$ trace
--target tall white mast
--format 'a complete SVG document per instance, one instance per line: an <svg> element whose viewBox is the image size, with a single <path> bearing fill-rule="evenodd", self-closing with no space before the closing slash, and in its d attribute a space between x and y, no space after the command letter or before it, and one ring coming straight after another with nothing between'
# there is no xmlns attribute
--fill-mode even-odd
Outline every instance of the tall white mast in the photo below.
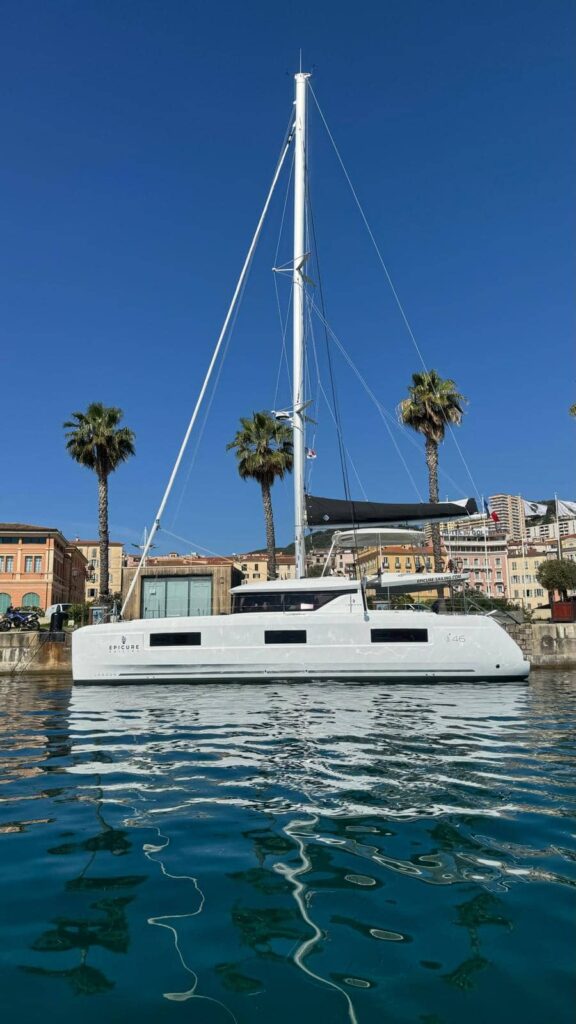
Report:
<svg viewBox="0 0 576 1024"><path fill-rule="evenodd" d="M302 579L306 572L306 559L304 529L305 523L304 473L305 467L304 366L304 294L303 267L306 259L305 244L306 160L306 123L307 81L309 74L300 72L295 75L295 152L294 175L294 239L293 262L293 440L294 462L293 468L294 490L295 554L295 576Z"/></svg>

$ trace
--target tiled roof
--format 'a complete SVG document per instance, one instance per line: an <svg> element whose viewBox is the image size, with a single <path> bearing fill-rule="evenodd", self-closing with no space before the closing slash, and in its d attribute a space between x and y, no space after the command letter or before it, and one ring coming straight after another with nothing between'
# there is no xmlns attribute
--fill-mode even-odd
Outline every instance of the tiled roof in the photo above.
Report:
<svg viewBox="0 0 576 1024"><path fill-rule="evenodd" d="M48 532L62 532L57 528L53 527L39 526L29 524L15 523L0 523L0 533L9 532L15 532L30 531L47 533Z"/></svg>
<svg viewBox="0 0 576 1024"><path fill-rule="evenodd" d="M91 546L98 546L100 542L99 540L89 540L79 539L75 538L72 543L76 545ZM123 546L122 542L109 541L108 546Z"/></svg>

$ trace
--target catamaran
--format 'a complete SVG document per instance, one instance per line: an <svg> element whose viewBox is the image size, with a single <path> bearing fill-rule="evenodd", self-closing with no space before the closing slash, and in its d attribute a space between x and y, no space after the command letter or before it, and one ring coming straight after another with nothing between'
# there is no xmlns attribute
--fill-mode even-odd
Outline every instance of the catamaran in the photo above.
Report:
<svg viewBox="0 0 576 1024"><path fill-rule="evenodd" d="M294 235L292 269L293 343L293 405L288 415L293 435L294 526L296 578L233 587L231 615L190 616L110 622L84 627L72 634L73 674L75 683L239 682L323 680L413 682L489 680L509 681L526 679L530 667L516 643L490 615L442 615L426 610L392 607L396 595L453 587L466 581L465 573L388 573L362 579L345 579L338 576L306 577L305 530L315 528L336 530L345 544L420 544L425 536L406 525L474 518L478 509L473 499L457 502L400 504L320 498L305 494L306 426L304 372L306 262L307 258L305 228L308 73L296 73L294 113L278 164L200 393L139 564L143 565L156 534L238 300L287 152L294 145ZM133 579L122 609L127 607L139 573Z"/></svg>

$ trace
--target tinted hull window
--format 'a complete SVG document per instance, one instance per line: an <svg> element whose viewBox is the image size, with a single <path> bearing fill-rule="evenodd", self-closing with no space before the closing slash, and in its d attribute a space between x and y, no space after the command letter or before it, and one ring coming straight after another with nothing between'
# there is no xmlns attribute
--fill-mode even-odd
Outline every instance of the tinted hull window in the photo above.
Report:
<svg viewBox="0 0 576 1024"><path fill-rule="evenodd" d="M152 633L150 636L150 647L177 646L197 646L201 644L201 634L198 632L191 633L185 632L178 632L174 633Z"/></svg>
<svg viewBox="0 0 576 1024"><path fill-rule="evenodd" d="M371 629L371 639L372 643L403 643L428 642L428 630L419 628L409 628L407 629L396 628Z"/></svg>
<svg viewBox="0 0 576 1024"><path fill-rule="evenodd" d="M265 632L265 644L301 644L306 643L306 630L270 630Z"/></svg>

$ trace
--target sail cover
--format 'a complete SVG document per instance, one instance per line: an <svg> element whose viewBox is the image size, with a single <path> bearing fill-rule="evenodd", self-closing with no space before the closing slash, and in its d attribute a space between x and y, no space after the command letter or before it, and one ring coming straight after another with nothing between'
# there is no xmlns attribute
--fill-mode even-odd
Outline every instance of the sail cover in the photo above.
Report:
<svg viewBox="0 0 576 1024"><path fill-rule="evenodd" d="M370 526L421 521L438 521L460 519L473 515L478 511L476 501L471 498L455 502L398 504L325 498L306 495L307 523L309 527L319 527L335 529L357 526Z"/></svg>

